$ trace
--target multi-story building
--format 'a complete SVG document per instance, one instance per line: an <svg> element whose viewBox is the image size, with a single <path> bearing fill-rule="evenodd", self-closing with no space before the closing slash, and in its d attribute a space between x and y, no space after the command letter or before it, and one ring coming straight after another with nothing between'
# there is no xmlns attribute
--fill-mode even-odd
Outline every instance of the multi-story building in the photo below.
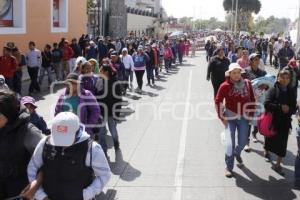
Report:
<svg viewBox="0 0 300 200"><path fill-rule="evenodd" d="M63 37L70 40L74 37L79 38L81 34L86 33L87 16L86 13L86 1L64 0L0 0L0 48L8 42L14 42L23 52L27 50L28 42L32 40L35 41L38 48L42 49L46 43L52 44L53 42L57 42Z"/></svg>

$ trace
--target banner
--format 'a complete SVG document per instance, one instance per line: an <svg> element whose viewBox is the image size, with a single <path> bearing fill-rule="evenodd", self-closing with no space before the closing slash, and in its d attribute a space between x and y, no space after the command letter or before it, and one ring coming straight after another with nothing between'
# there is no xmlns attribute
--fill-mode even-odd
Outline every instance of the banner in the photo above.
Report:
<svg viewBox="0 0 300 200"><path fill-rule="evenodd" d="M58 27L60 26L59 21L59 4L60 0L53 0L53 27Z"/></svg>
<svg viewBox="0 0 300 200"><path fill-rule="evenodd" d="M13 27L13 0L0 0L0 27Z"/></svg>

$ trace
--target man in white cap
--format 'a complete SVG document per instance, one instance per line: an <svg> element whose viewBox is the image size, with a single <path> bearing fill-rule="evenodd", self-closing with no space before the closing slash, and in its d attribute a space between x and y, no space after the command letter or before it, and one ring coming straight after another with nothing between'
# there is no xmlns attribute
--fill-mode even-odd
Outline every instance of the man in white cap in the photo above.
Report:
<svg viewBox="0 0 300 200"><path fill-rule="evenodd" d="M57 115L52 122L51 135L41 140L34 153L28 166L28 176L30 183L36 180L38 171L42 172L43 178L41 186L35 194L35 199L40 200L50 199L53 200L87 200L95 198L96 195L100 194L110 178L111 174L110 169L105 156L102 150L101 146L91 140L89 135L84 131L84 127L80 126L79 118L74 114L70 112L62 112Z"/></svg>

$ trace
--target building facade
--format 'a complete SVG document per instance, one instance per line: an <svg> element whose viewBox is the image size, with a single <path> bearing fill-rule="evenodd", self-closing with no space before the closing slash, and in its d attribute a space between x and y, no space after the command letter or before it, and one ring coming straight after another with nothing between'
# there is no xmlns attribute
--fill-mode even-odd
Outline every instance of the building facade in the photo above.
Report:
<svg viewBox="0 0 300 200"><path fill-rule="evenodd" d="M38 48L42 49L46 43L58 42L63 37L70 40L74 37L79 38L81 34L86 33L87 21L86 1L64 0L0 0L0 49L8 42L14 42L19 47L21 51L27 51L27 46L29 41L35 41Z"/></svg>

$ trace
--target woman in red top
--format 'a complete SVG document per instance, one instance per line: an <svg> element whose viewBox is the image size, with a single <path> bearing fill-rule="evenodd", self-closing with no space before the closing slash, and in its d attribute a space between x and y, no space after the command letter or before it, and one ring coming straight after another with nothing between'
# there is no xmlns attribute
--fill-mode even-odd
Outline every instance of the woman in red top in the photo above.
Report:
<svg viewBox="0 0 300 200"><path fill-rule="evenodd" d="M226 129L225 133L226 143L226 147L227 151L225 157L226 166L225 175L226 177L231 178L233 175L232 171L234 166L234 157L236 158L239 167L243 167L243 161L241 157L241 153L247 142L249 125L249 121L252 115L255 108L255 100L252 86L250 81L242 78L241 74L244 70L236 63L234 63L229 66L229 70L225 74L226 80L220 87L217 94L215 101L217 112L219 117L223 123ZM238 141L236 146L235 138L237 129ZM225 105L222 104L225 99Z"/></svg>

